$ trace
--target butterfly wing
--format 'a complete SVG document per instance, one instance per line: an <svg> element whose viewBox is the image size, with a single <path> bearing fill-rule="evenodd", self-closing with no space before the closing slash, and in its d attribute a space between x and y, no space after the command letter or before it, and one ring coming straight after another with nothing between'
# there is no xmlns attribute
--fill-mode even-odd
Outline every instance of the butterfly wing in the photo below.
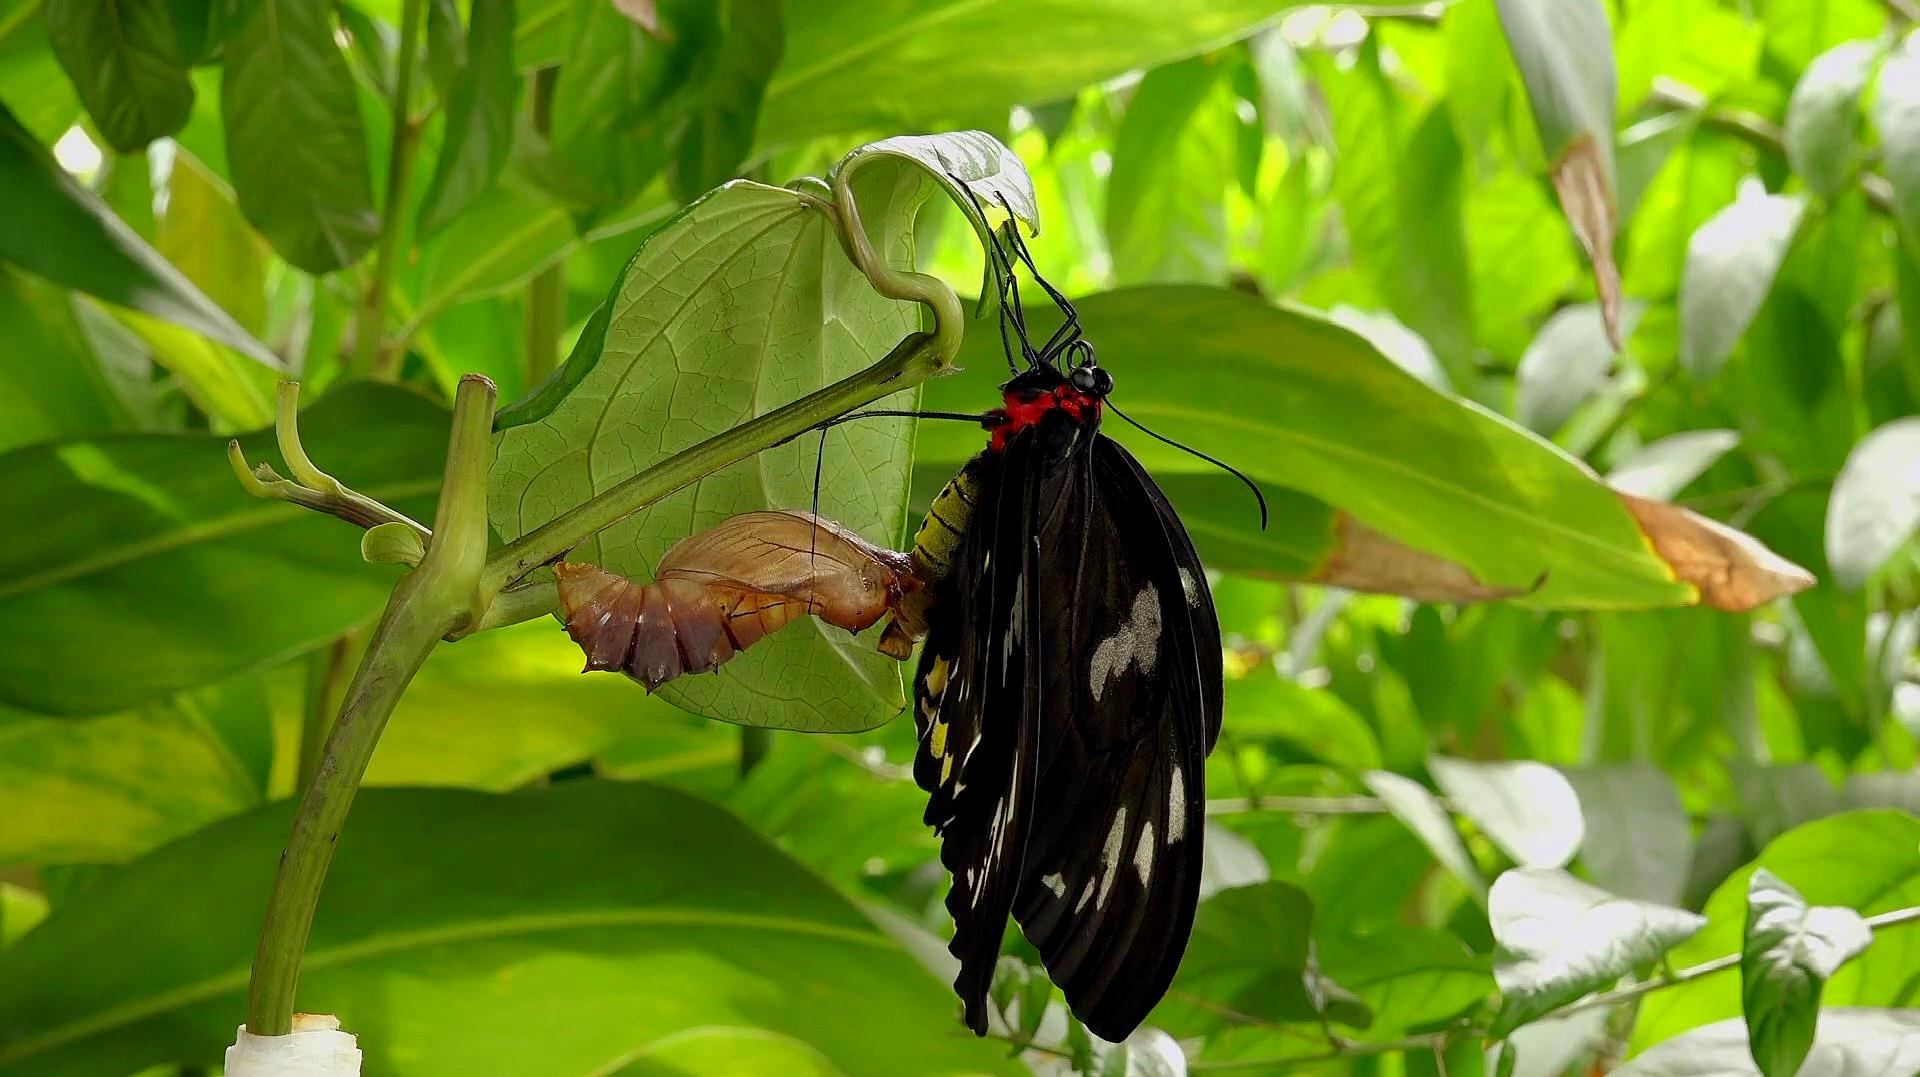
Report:
<svg viewBox="0 0 1920 1077"><path fill-rule="evenodd" d="M977 504L952 572L940 586L914 689L920 742L914 774L931 795L926 820L942 834L942 861L955 878L947 905L956 922L952 951L963 966L955 984L975 1032L986 1030L986 1000L1009 912L1017 918L1077 1015L1104 1039L1123 1040L1163 995L1186 947L1198 894L1204 809L1204 762L1220 724L1220 642L1211 599L1191 542L1162 494L1131 456L1110 439L1048 423L1011 439L1004 453L983 458Z"/></svg>
<svg viewBox="0 0 1920 1077"><path fill-rule="evenodd" d="M1164 995L1187 945L1198 897L1205 807L1204 762L1221 725L1221 652L1217 621L1200 563L1182 524L1149 476L1116 441L1097 435L1079 460L1053 515L1042 523L1044 666L1035 813L1015 915L1078 1017L1103 1039L1123 1040Z"/></svg>
<svg viewBox="0 0 1920 1077"><path fill-rule="evenodd" d="M954 877L946 903L956 925L950 950L962 963L954 988L964 1002L966 1022L979 1035L987 1031L986 1002L1007 921L1020 886L1038 762L1034 723L1024 719L1038 711L1042 672L1034 646L1039 623L1038 542L1029 527L1040 486L1031 439L1020 439L981 470L975 509L953 570L941 585L915 682L915 711L920 737L914 776L931 795L925 819L942 837L942 862Z"/></svg>

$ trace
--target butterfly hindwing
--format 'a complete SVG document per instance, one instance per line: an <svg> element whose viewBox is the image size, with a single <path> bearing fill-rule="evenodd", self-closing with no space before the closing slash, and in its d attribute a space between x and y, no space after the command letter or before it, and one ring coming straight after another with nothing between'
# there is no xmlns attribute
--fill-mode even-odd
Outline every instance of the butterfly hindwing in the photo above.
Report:
<svg viewBox="0 0 1920 1077"><path fill-rule="evenodd" d="M1076 1014L1096 1033L1116 1041L1131 1032L1164 994L1187 944L1198 893L1204 813L1204 759L1219 725L1219 635L1210 596L1190 541L1158 489L1118 443L1095 435L1077 466L1076 487L1041 531L1049 585L1043 592L1046 683L1038 723L1043 726L1035 816L1016 916Z"/></svg>

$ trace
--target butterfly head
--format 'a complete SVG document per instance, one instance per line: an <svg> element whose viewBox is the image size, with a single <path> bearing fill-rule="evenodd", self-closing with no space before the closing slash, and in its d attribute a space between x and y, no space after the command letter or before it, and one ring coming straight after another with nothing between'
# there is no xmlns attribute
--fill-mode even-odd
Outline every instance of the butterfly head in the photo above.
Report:
<svg viewBox="0 0 1920 1077"><path fill-rule="evenodd" d="M1112 375L1097 364L1092 346L1083 340L1076 342L1081 355L1080 361L1072 369L1067 379L1072 388L1083 394L1102 399L1110 394L1114 386Z"/></svg>

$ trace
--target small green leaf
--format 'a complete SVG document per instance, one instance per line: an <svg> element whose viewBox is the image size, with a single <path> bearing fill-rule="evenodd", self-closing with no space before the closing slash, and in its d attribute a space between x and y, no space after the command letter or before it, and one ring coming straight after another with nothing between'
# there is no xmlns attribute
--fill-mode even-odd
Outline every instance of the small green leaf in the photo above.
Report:
<svg viewBox="0 0 1920 1077"><path fill-rule="evenodd" d="M389 522L374 526L361 536L361 556L370 563L417 565L424 555L424 540L417 530L405 523Z"/></svg>
<svg viewBox="0 0 1920 1077"><path fill-rule="evenodd" d="M1920 418L1909 417L1890 422L1869 434L1853 447L1833 488L1825 525L1826 555L1837 585L1857 590L1906 543L1920 525Z"/></svg>
<svg viewBox="0 0 1920 1077"><path fill-rule="evenodd" d="M1823 987L1841 965L1865 950L1872 941L1872 930L1858 913L1845 907L1810 907L1800 893L1763 868L1755 871L1750 880L1745 935L1741 963L1743 1006L1752 1056L1765 1077L1794 1077L1813 1043Z"/></svg>
<svg viewBox="0 0 1920 1077"><path fill-rule="evenodd" d="M1579 798L1565 777L1554 768L1533 761L1473 762L1435 755L1429 759L1429 768L1440 788L1459 811L1470 819L1521 867L1558 868L1568 863L1579 849L1585 832Z"/></svg>
<svg viewBox="0 0 1920 1077"><path fill-rule="evenodd" d="M1850 812L1804 824L1772 841L1751 865L1734 871L1702 907L1710 922L1708 928L1670 955L1675 966L1683 967L1741 951L1751 877L1761 867L1791 884L1813 904L1850 907L1867 916L1920 905L1920 819L1904 811L1871 810ZM1912 998L1914 969L1920 966L1920 939L1911 926L1891 929L1826 987L1820 1033L1825 1034L1835 1006L1903 1006ZM1734 978L1716 975L1662 990L1644 998L1632 1037L1632 1050L1640 1052L1699 1026L1731 1017L1736 1028L1742 1011L1740 986ZM1821 1051L1818 1045L1803 1074L1813 1073ZM1745 1056L1744 1030L1738 1045Z"/></svg>
<svg viewBox="0 0 1920 1077"><path fill-rule="evenodd" d="M300 979L303 998L322 999L361 1040L368 1071L432 1077L494 1073L580 1075L633 1063L641 1074L729 1072L686 1043L714 1033L765 1033L852 1075L897 1073L903 1058L928 1077L1024 1072L998 1045L955 1034L951 993L838 892L723 810L688 795L641 783L575 780L510 795L444 790L364 790L329 878ZM43 1077L158 1065L213 1067L233 1034L275 861L293 812L284 801L207 829L149 855L62 903L58 914L0 954L0 1075ZM701 1060L694 1070L648 1064L660 1055ZM527 1021L534 1011L570 1015L567 1020ZM423 1013L464 1015L460 1021L418 1020ZM474 1035L481 1028L514 1029L513 1035Z"/></svg>
<svg viewBox="0 0 1920 1077"><path fill-rule="evenodd" d="M185 124L194 104L194 91L177 43L171 0L47 0L44 7L48 40L100 132L111 147L126 153L138 152L154 139L176 133Z"/></svg>
<svg viewBox="0 0 1920 1077"><path fill-rule="evenodd" d="M1920 35L1909 34L1889 55L1882 66L1872 100L1871 119L1881 138L1883 168L1894 195L1894 212L1909 250L1920 250Z"/></svg>
<svg viewBox="0 0 1920 1077"><path fill-rule="evenodd" d="M681 201L690 201L708 189L736 176L752 149L766 83L777 66L785 43L781 4L775 0L727 0L719 12L721 39L717 56L708 73L706 98L693 110L680 137L668 174L670 186Z"/></svg>
<svg viewBox="0 0 1920 1077"><path fill-rule="evenodd" d="M1674 434L1647 444L1608 473L1606 482L1616 490L1655 500L1670 501L1741 441L1739 433L1733 430L1702 430Z"/></svg>
<svg viewBox="0 0 1920 1077"><path fill-rule="evenodd" d="M1461 839L1451 818L1435 796L1418 782L1386 771L1370 771L1363 776L1368 788L1384 801L1392 814L1408 827L1434 855L1435 859L1482 900L1487 896L1487 885Z"/></svg>
<svg viewBox="0 0 1920 1077"><path fill-rule="evenodd" d="M421 205L418 232L422 238L435 234L470 207L491 186L505 164L512 147L515 111L522 81L513 59L514 0L474 0L464 59L446 95L446 127L433 175Z"/></svg>
<svg viewBox="0 0 1920 1077"><path fill-rule="evenodd" d="M1373 1036L1390 1036L1412 1028L1429 1027L1458 1017L1485 1002L1496 989L1488 957L1471 952L1455 935L1438 930L1394 924L1366 934L1322 932L1317 952L1325 972L1357 995L1374 1013L1376 1021L1369 1031Z"/></svg>
<svg viewBox="0 0 1920 1077"><path fill-rule="evenodd" d="M1583 404L1606 385L1615 357L1598 304L1582 303L1562 308L1547 321L1522 355L1516 373L1515 417L1523 424L1549 438L1560 430ZM1631 336L1646 305L1636 301L1625 304L1622 313L1621 335Z"/></svg>
<svg viewBox="0 0 1920 1077"><path fill-rule="evenodd" d="M270 367L280 368L280 359L247 332L123 222L97 196L70 177L4 107L0 105L0 186L8 195L0 200L0 258L56 283L185 327L225 344Z"/></svg>
<svg viewBox="0 0 1920 1077"><path fill-rule="evenodd" d="M1524 81L1535 124L1567 219L1593 263L1602 312L1611 342L1620 343L1620 279L1612 251L1618 219L1614 149L1616 82L1612 37L1602 0L1497 0L1501 22Z"/></svg>
<svg viewBox="0 0 1920 1077"><path fill-rule="evenodd" d="M1316 1020L1323 1012L1344 1024L1362 1028L1372 1020L1364 1005L1337 985L1324 981L1312 952L1313 905L1305 893L1289 883L1274 881L1220 891L1200 906L1189 945L1168 998L1153 1012L1152 1023L1180 1036L1198 1035L1245 1023L1222 1016L1227 1011L1276 1022ZM1328 990L1324 1006L1316 1003L1316 989Z"/></svg>
<svg viewBox="0 0 1920 1077"><path fill-rule="evenodd" d="M1902 1009L1889 1010L1836 1007L1821 1012L1819 1035L1799 1072L1799 1077L1892 1077L1920 1072L1920 1010ZM1738 1018L1706 1026L1653 1047L1612 1071L1613 1077L1757 1077L1748 1044L1747 1031Z"/></svg>
<svg viewBox="0 0 1920 1077"><path fill-rule="evenodd" d="M369 618L390 590L393 572L363 563L354 532L342 523L290 504L263 501L246 494L220 459L226 438L203 435L125 434L45 442L0 456L0 518L19 523L0 553L0 703L66 716L109 713L300 653ZM447 415L414 391L353 382L302 413L302 436L316 461L367 495L428 520L444 457ZM250 460L275 459L271 430L240 439ZM76 639L92 651L75 652Z"/></svg>
<svg viewBox="0 0 1920 1077"><path fill-rule="evenodd" d="M1106 232L1113 251L1115 278L1124 283L1159 281L1223 282L1226 274L1228 238L1225 200L1230 181L1239 122L1234 111L1237 99L1225 85L1223 66L1213 57L1198 57L1150 71L1136 88L1114 136L1106 208Z"/></svg>
<svg viewBox="0 0 1920 1077"><path fill-rule="evenodd" d="M1784 130L1785 146L1790 163L1812 191L1828 199L1840 193L1853 168L1859 128L1858 102L1882 50L1874 41L1856 41L1839 45L1818 57L1801 76L1789 101Z"/></svg>
<svg viewBox="0 0 1920 1077"><path fill-rule="evenodd" d="M1368 724L1332 691L1308 688L1277 675L1269 668L1225 682L1226 713L1236 736L1255 741L1284 742L1293 750L1333 765L1359 771L1384 765L1379 741Z"/></svg>
<svg viewBox="0 0 1920 1077"><path fill-rule="evenodd" d="M1491 888L1489 913L1497 950L1494 972L1505 1000L1489 1034L1500 1037L1558 1007L1610 985L1642 964L1655 960L1702 929L1707 919L1680 909L1618 897L1558 870L1521 869L1504 872Z"/></svg>
<svg viewBox="0 0 1920 1077"><path fill-rule="evenodd" d="M1807 204L1803 196L1742 192L1738 199L1700 226L1688 242L1685 270L1680 293L1682 340L1681 360L1693 378L1704 381L1718 372L1761 308L1786 258Z"/></svg>
<svg viewBox="0 0 1920 1077"><path fill-rule="evenodd" d="M329 5L302 0L257 0L251 14L228 43L220 104L230 173L244 215L289 263L314 274L326 273L353 264L370 249L381 225L373 207L366 137L353 75L334 39Z"/></svg>
<svg viewBox="0 0 1920 1077"><path fill-rule="evenodd" d="M1596 884L1624 897L1664 904L1680 904L1694 850L1692 829L1673 778L1657 767L1640 761L1565 772L1578 796L1586 828L1580 858Z"/></svg>

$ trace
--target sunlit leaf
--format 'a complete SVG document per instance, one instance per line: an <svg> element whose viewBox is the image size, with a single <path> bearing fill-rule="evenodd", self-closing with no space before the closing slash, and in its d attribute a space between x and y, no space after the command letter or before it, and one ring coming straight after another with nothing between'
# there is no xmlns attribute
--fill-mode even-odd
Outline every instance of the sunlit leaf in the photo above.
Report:
<svg viewBox="0 0 1920 1077"><path fill-rule="evenodd" d="M1858 101L1871 76L1881 51L1874 42L1860 41L1839 45L1817 57L1796 82L1786 113L1785 145L1789 160L1811 190L1824 197L1833 197L1846 181L1853 166L1859 126Z"/></svg>
<svg viewBox="0 0 1920 1077"><path fill-rule="evenodd" d="M1670 435L1646 445L1607 474L1607 483L1618 491L1653 500L1671 500L1740 442L1739 433L1732 430L1700 430Z"/></svg>
<svg viewBox="0 0 1920 1077"><path fill-rule="evenodd" d="M1515 417L1523 424L1548 437L1559 431L1577 409L1606 384L1615 356L1598 304L1579 304L1559 309L1542 327L1521 358L1516 375ZM1623 305L1621 336L1632 335L1645 305L1635 302Z"/></svg>
<svg viewBox="0 0 1920 1077"><path fill-rule="evenodd" d="M1920 1068L1920 1010L1832 1008L1821 1013L1819 1036L1798 1073L1800 1077L1854 1077L1866 1074L1904 1074ZM1612 1072L1619 1077L1757 1077L1762 1071L1754 1067L1743 1022L1735 1019L1709 1025L1648 1050Z"/></svg>
<svg viewBox="0 0 1920 1077"><path fill-rule="evenodd" d="M1457 810L1473 821L1521 867L1556 868L1566 865L1580 848L1585 831L1580 802L1566 778L1551 767L1531 761L1476 762L1435 755L1428 761L1435 780Z"/></svg>
<svg viewBox="0 0 1920 1077"><path fill-rule="evenodd" d="M1872 931L1857 912L1843 907L1811 907L1797 891L1763 868L1755 871L1750 881L1745 941L1741 961L1743 1007L1753 1058L1766 1077L1792 1077L1800 1068L1814 1040L1822 988L1843 963L1859 955L1872 941Z"/></svg>
<svg viewBox="0 0 1920 1077"><path fill-rule="evenodd" d="M1425 844L1436 860L1478 896L1485 897L1487 886L1446 810L1434 795L1418 782L1386 771L1371 771L1363 776L1368 788L1385 803L1389 810Z"/></svg>
<svg viewBox="0 0 1920 1077"><path fill-rule="evenodd" d="M1889 423L1872 432L1854 447L1833 489L1827 515L1825 537L1827 558L1839 586L1857 589L1909 539L1920 525L1920 418L1905 418Z"/></svg>
<svg viewBox="0 0 1920 1077"><path fill-rule="evenodd" d="M1689 239L1685 274L1680 293L1683 340L1681 359L1692 376L1702 381L1716 374L1759 311L1787 254L1806 206L1803 196L1746 193L1703 225Z"/></svg>
<svg viewBox="0 0 1920 1077"><path fill-rule="evenodd" d="M1493 971L1505 998L1492 1032L1499 1036L1556 1008L1605 987L1698 933L1708 921L1681 909L1618 897L1557 870L1513 869L1497 878L1489 898L1489 913L1498 950Z"/></svg>

